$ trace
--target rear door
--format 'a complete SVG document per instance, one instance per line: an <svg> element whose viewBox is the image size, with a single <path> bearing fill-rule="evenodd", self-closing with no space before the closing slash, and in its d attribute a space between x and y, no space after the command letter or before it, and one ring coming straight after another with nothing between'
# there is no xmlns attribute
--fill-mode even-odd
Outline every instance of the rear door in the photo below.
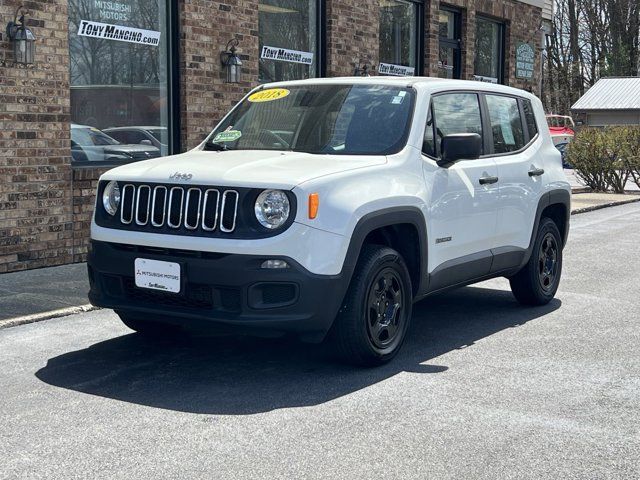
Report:
<svg viewBox="0 0 640 480"><path fill-rule="evenodd" d="M478 159L460 161L448 168L439 167L436 162L440 155L442 138L446 135L460 133L477 133L484 137L484 129L479 94L475 92L447 92L432 96L430 113L425 132L423 168L428 195L429 213L427 220L429 233L429 270L432 274L430 289L435 289L465 281L488 273L491 265L491 249L494 244L498 206L498 172L494 159L484 155Z"/></svg>
<svg viewBox="0 0 640 480"><path fill-rule="evenodd" d="M497 271L518 264L530 242L538 201L543 191L544 179L543 160L539 152L541 144L531 102L527 99L491 93L486 93L482 97L491 131L490 149L497 166L499 181L499 205L494 250L496 254L492 271Z"/></svg>

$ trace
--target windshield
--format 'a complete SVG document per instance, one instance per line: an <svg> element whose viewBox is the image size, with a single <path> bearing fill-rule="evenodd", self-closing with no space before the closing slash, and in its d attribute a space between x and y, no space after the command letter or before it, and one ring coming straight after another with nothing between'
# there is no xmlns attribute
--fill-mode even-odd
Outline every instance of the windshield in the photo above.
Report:
<svg viewBox="0 0 640 480"><path fill-rule="evenodd" d="M414 91L410 88L373 85L305 85L261 90L251 95L230 114L209 137L205 148L211 150L287 150L321 154L376 154L383 155L396 153L405 145L408 134L415 96Z"/></svg>
<svg viewBox="0 0 640 480"><path fill-rule="evenodd" d="M115 145L120 143L116 140L97 129L91 128L71 128L71 139L77 144L81 146L92 146Z"/></svg>

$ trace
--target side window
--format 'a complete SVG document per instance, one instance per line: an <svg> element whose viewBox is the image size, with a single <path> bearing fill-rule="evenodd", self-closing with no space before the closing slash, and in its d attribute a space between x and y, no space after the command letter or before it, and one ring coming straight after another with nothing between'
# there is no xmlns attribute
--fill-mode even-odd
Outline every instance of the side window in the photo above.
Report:
<svg viewBox="0 0 640 480"><path fill-rule="evenodd" d="M517 99L512 97L492 95L486 95L489 117L491 125L494 150L495 154L509 153L521 149L525 144L525 137Z"/></svg>
<svg viewBox="0 0 640 480"><path fill-rule="evenodd" d="M529 139L531 139L538 134L538 130L532 105L530 100L522 100L523 110L528 129Z"/></svg>
<svg viewBox="0 0 640 480"><path fill-rule="evenodd" d="M114 132L110 132L107 134L121 143L125 144L129 144L130 143L128 137L128 135L126 131L112 131Z"/></svg>
<svg viewBox="0 0 640 480"><path fill-rule="evenodd" d="M436 152L439 157L441 150L441 142L442 138L450 134L465 133L478 133L482 138L482 125L479 100L478 95L473 93L451 93L441 95L434 97L432 105L436 136Z"/></svg>
<svg viewBox="0 0 640 480"><path fill-rule="evenodd" d="M435 157L435 147L434 126L432 110L431 105L429 108L422 149L423 153L428 156Z"/></svg>

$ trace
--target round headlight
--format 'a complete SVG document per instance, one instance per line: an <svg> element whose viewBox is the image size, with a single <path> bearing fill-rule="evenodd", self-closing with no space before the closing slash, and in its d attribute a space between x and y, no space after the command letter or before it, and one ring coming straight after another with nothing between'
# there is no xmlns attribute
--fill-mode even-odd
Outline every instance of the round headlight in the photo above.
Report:
<svg viewBox="0 0 640 480"><path fill-rule="evenodd" d="M118 184L114 181L110 181L106 186L103 191L103 195L102 199L104 208L106 212L112 216L116 214L121 200L121 195L120 190Z"/></svg>
<svg viewBox="0 0 640 480"><path fill-rule="evenodd" d="M255 215L260 224L269 229L276 229L283 225L288 219L290 212L290 202L285 192L278 190L264 190L258 197L255 204Z"/></svg>

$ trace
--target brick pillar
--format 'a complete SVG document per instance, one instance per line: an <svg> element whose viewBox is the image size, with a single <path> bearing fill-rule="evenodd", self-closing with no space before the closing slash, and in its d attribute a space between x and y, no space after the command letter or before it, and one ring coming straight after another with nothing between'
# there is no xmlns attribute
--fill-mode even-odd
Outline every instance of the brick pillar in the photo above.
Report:
<svg viewBox="0 0 640 480"><path fill-rule="evenodd" d="M180 56L182 144L184 151L198 145L228 110L251 88L257 84L258 72L258 9L256 0L228 0L224 2L205 0L180 0ZM239 84L226 84L224 80L226 73L220 61L220 54L224 49L228 41L235 37L240 41L237 51L243 62L243 82Z"/></svg>
<svg viewBox="0 0 640 480"><path fill-rule="evenodd" d="M68 28L67 1L34 0L27 2L20 0L3 0L0 4L0 106L0 273L71 262L71 232L70 109ZM37 37L35 65L27 67L19 67L13 63L12 45L4 33L6 22L13 18L16 8L24 2L30 11L27 24Z"/></svg>
<svg viewBox="0 0 640 480"><path fill-rule="evenodd" d="M361 64L366 63L377 68L379 60L378 32L379 28L379 7L378 2L355 2L351 0L326 0L327 36L327 76L352 76L354 71L354 64Z"/></svg>

